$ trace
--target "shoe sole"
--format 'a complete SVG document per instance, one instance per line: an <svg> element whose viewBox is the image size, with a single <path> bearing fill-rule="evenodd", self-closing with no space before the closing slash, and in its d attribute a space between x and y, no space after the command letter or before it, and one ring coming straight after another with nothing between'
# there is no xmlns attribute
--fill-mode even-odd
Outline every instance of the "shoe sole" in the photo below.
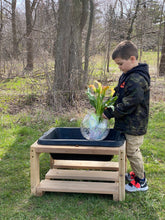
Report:
<svg viewBox="0 0 165 220"><path fill-rule="evenodd" d="M128 192L140 192L140 191L144 192L148 190L148 186L144 187L146 188L135 188L135 187L132 189L127 189L125 186L125 191Z"/></svg>

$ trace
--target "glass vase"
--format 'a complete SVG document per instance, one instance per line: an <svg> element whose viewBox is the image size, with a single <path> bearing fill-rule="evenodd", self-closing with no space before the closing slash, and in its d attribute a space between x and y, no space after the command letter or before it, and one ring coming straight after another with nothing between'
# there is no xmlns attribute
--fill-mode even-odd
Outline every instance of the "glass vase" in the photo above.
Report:
<svg viewBox="0 0 165 220"><path fill-rule="evenodd" d="M84 118L81 124L81 125L80 129L83 136L85 138L88 140L91 140L98 141L102 140L106 138L109 132L109 124L107 119L101 118L101 121L99 117L99 116L94 113L88 113Z"/></svg>

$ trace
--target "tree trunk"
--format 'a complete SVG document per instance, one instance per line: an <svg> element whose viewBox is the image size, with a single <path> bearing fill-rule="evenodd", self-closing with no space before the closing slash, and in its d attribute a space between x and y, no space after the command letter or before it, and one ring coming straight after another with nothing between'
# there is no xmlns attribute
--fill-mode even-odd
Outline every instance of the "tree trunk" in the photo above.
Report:
<svg viewBox="0 0 165 220"><path fill-rule="evenodd" d="M159 69L159 76L165 76L165 18L164 21L164 33L162 47L161 53L161 57Z"/></svg>
<svg viewBox="0 0 165 220"><path fill-rule="evenodd" d="M110 71L109 70L110 56L111 40L111 36L109 31L108 43L107 52L107 70L108 74Z"/></svg>
<svg viewBox="0 0 165 220"><path fill-rule="evenodd" d="M26 16L26 38L27 54L27 64L25 69L28 70L33 70L33 47L32 30L32 12L30 2L30 0L25 0Z"/></svg>
<svg viewBox="0 0 165 220"><path fill-rule="evenodd" d="M0 0L0 78L2 78L2 38L3 24L3 11L2 4L2 0Z"/></svg>
<svg viewBox="0 0 165 220"><path fill-rule="evenodd" d="M55 67L54 86L53 90L54 102L55 106L58 108L66 104L67 103L71 103L78 91L82 88L83 84L82 58L82 38L81 36L84 25L82 21L83 7L84 1L85 3L88 1L66 0L60 0L59 3L58 21L57 34L57 38L55 44Z"/></svg>
<svg viewBox="0 0 165 220"><path fill-rule="evenodd" d="M16 26L16 18L15 14L16 6L16 0L12 0L12 30L13 44L13 56L16 60L18 57L19 52L17 39Z"/></svg>
<svg viewBox="0 0 165 220"><path fill-rule="evenodd" d="M136 19L140 4L140 0L137 0L135 11L134 15L131 21L131 22L127 35L126 39L129 40L131 40L131 35L133 30L133 26L135 19Z"/></svg>
<svg viewBox="0 0 165 220"><path fill-rule="evenodd" d="M107 14L107 40L108 42L107 42L107 54L106 55L107 57L106 58L107 59L107 64L106 63L107 66L106 69L107 69L107 71L109 73L110 70L109 70L109 63L110 63L110 51L111 51L111 35L112 35L112 31L113 31L113 22L112 22L115 16L115 9L117 5L118 0L115 1L115 3L114 3L114 7L112 7L110 4L109 9L108 9L108 14ZM123 13L123 6L122 6L122 2L121 1L119 1L120 2L120 6L121 6L121 13ZM120 17L122 17L122 14L121 15Z"/></svg>
<svg viewBox="0 0 165 220"><path fill-rule="evenodd" d="M84 85L86 85L88 77L88 73L89 59L89 45L90 39L92 28L94 13L94 4L93 0L90 0L90 15L88 29L86 41L85 48L85 60L84 75Z"/></svg>
<svg viewBox="0 0 165 220"><path fill-rule="evenodd" d="M157 77L159 74L159 68L160 64L159 66L159 61L160 55L159 57L160 51L160 39L162 27L162 23L163 17L165 21L165 17L163 16L164 12L164 10L165 0L164 0L162 5L161 14L161 15L159 23L158 37L157 52Z"/></svg>

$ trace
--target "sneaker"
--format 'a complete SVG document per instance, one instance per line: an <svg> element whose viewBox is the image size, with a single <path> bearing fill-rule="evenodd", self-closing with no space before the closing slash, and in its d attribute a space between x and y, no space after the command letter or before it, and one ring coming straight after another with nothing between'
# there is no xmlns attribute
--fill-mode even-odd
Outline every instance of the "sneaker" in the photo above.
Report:
<svg viewBox="0 0 165 220"><path fill-rule="evenodd" d="M135 179L130 182L131 183L125 185L125 190L128 192L132 192L143 191L147 191L148 189L147 183L147 179L145 177L144 180L142 179L137 178L139 177L135 177Z"/></svg>
<svg viewBox="0 0 165 220"><path fill-rule="evenodd" d="M126 173L125 175L125 179L130 182L133 180L134 180L135 176L135 174L132 170L130 173Z"/></svg>

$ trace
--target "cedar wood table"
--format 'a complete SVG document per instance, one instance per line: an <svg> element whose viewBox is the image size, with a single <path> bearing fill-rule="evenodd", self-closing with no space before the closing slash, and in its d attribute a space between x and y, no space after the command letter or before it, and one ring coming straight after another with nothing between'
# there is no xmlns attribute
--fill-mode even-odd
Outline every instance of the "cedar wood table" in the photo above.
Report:
<svg viewBox="0 0 165 220"><path fill-rule="evenodd" d="M69 146L41 145L36 142L30 147L31 180L31 194L37 196L41 196L45 192L61 192L84 193L109 194L113 194L113 200L117 201L121 201L125 200L125 141L122 146L118 147L80 146ZM118 162L104 161L97 161L55 160L51 157L50 169L45 176L45 180L40 180L40 162L39 157L40 153L53 153L76 154L84 154L107 155L118 155Z"/></svg>

